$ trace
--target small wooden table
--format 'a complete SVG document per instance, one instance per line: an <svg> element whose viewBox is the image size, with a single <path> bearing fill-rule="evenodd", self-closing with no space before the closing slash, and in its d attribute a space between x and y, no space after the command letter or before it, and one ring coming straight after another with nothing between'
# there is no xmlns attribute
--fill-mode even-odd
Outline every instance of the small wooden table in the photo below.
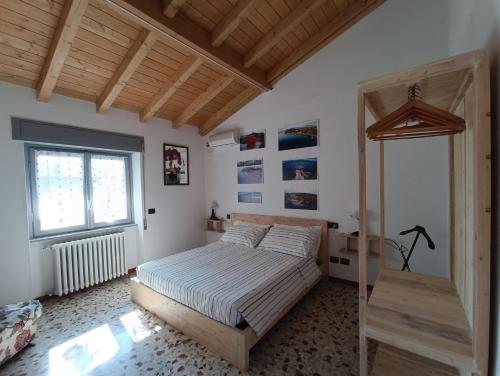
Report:
<svg viewBox="0 0 500 376"><path fill-rule="evenodd" d="M207 231L224 232L223 220L217 220L207 219L206 222L206 229Z"/></svg>

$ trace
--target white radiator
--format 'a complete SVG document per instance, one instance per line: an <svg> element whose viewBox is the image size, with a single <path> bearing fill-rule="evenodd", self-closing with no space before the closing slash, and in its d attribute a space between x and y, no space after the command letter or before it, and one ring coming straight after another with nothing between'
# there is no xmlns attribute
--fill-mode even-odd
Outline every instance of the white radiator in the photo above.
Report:
<svg viewBox="0 0 500 376"><path fill-rule="evenodd" d="M116 233L51 245L54 254L55 264L55 279L56 289L55 293L60 296L119 277L127 273L125 258L125 250L124 233Z"/></svg>

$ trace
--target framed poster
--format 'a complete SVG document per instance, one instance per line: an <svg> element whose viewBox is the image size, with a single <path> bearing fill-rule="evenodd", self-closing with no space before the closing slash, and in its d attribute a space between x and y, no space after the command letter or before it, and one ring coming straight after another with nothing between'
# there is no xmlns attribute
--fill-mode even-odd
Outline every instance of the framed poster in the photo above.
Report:
<svg viewBox="0 0 500 376"><path fill-rule="evenodd" d="M187 146L182 146L163 143L164 179L164 185L189 185L189 150Z"/></svg>
<svg viewBox="0 0 500 376"><path fill-rule="evenodd" d="M308 192L286 191L284 192L285 209L313 210L318 210L318 200L319 190L313 190Z"/></svg>
<svg viewBox="0 0 500 376"><path fill-rule="evenodd" d="M315 119L293 124L292 124L283 128L278 128L278 148L280 151L285 150L295 149L309 147L314 147L319 145L319 119Z"/></svg>
<svg viewBox="0 0 500 376"><path fill-rule="evenodd" d="M282 160L282 172L284 181L293 180L317 180L318 177L317 172L317 157L313 157L309 158L290 160Z"/></svg>
<svg viewBox="0 0 500 376"><path fill-rule="evenodd" d="M263 169L263 159L257 159L251 160L241 161L237 162L237 180L238 184L259 184L264 182Z"/></svg>
<svg viewBox="0 0 500 376"><path fill-rule="evenodd" d="M258 130L260 131L246 132L240 134L240 151L256 149L265 148L265 130Z"/></svg>
<svg viewBox="0 0 500 376"><path fill-rule="evenodd" d="M238 192L238 203L244 203L261 204L262 202L262 193L260 192Z"/></svg>

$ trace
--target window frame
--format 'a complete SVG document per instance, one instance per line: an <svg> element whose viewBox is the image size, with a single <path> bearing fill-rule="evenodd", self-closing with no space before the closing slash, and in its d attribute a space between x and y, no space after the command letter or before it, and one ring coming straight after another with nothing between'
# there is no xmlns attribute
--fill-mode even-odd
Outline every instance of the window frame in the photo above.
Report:
<svg viewBox="0 0 500 376"><path fill-rule="evenodd" d="M25 148L27 181L27 191L30 226L30 239L35 239L60 235L66 235L77 232L91 231L124 225L134 224L133 205L132 178L132 154L126 152L106 151L108 150L71 147L31 144L27 144ZM41 230L40 225L40 220L38 208L38 197L36 185L36 170L35 150L75 153L83 155L84 169L84 182L83 187L84 199L85 221L84 225L72 226L50 230ZM115 157L121 157L125 159L126 179L127 213L127 218L121 220L110 222L94 222L91 164L92 155L99 155Z"/></svg>

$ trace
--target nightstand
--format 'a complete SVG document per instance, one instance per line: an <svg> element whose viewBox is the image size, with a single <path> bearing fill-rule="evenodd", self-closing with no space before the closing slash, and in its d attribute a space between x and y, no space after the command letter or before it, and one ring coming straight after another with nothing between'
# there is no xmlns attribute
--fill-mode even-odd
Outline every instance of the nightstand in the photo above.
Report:
<svg viewBox="0 0 500 376"><path fill-rule="evenodd" d="M216 241L221 240L220 239L224 232L224 221L222 220L216 220L206 219L206 224L205 229L206 239L207 243L212 243Z"/></svg>
<svg viewBox="0 0 500 376"><path fill-rule="evenodd" d="M352 253L358 253L358 240L359 240L358 236L354 236L349 234L342 235L346 238L346 247L339 250L341 253L345 253L347 254ZM373 235L367 235L368 255L372 257L379 257L379 247L378 249L379 236Z"/></svg>
<svg viewBox="0 0 500 376"><path fill-rule="evenodd" d="M206 231L224 232L223 220L215 220L207 219L206 222Z"/></svg>

